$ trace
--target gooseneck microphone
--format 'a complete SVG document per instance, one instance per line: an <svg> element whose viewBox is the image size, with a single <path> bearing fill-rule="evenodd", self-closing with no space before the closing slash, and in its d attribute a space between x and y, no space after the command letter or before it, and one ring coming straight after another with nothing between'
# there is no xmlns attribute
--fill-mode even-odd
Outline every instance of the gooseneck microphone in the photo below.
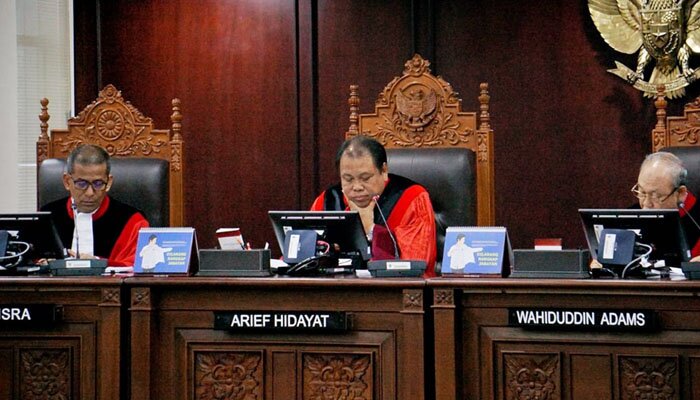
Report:
<svg viewBox="0 0 700 400"><path fill-rule="evenodd" d="M75 257L78 259L80 258L79 245L79 235L78 220L77 213L78 215L77 205L74 200L72 200L71 205L72 211L73 209L74 231L75 237L74 237L76 245L76 253Z"/></svg>
<svg viewBox="0 0 700 400"><path fill-rule="evenodd" d="M378 203L379 195L375 195L371 197L375 201L375 206L379 212L382 220L392 241L394 249L394 253L395 259L399 259L400 257L397 242L393 234L383 213L381 208Z"/></svg>
<svg viewBox="0 0 700 400"><path fill-rule="evenodd" d="M678 203L678 207L682 209L696 227L700 232L700 225L693 217L687 209L685 208L684 203L682 201Z"/></svg>
<svg viewBox="0 0 700 400"><path fill-rule="evenodd" d="M394 247L394 259L382 260L369 260L367 267L371 274L376 277L391 277L410 276L415 277L422 276L426 269L427 263L423 260L418 260L400 259L398 245L395 237L389 226L386 218L378 203L379 195L372 196L381 218L385 226Z"/></svg>

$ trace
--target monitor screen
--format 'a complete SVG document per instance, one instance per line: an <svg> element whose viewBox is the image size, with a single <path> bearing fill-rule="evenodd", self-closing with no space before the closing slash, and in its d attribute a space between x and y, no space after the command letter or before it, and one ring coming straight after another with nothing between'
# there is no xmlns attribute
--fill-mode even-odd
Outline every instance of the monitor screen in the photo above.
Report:
<svg viewBox="0 0 700 400"><path fill-rule="evenodd" d="M276 238L283 253L286 233L292 230L311 230L317 232L319 240L329 243L332 252L336 253L341 258L352 258L359 257L366 262L370 257L369 244L358 212L352 211L268 211L275 232Z"/></svg>
<svg viewBox="0 0 700 400"><path fill-rule="evenodd" d="M0 231L7 231L11 234L10 241L27 243L31 246L29 251L23 258L23 264L31 263L35 259L43 258L56 259L60 259L64 258L64 248L52 219L50 212L37 212L33 213L0 214Z"/></svg>
<svg viewBox="0 0 700 400"><path fill-rule="evenodd" d="M603 229L611 229L630 230L636 233L635 238L636 242L647 244L653 248L648 260L653 261L664 260L667 266L680 266L681 261L688 261L690 257L690 252L680 218L679 211L675 209L580 209L579 213L582 221L586 237L592 257L597 259L600 238L600 234Z"/></svg>

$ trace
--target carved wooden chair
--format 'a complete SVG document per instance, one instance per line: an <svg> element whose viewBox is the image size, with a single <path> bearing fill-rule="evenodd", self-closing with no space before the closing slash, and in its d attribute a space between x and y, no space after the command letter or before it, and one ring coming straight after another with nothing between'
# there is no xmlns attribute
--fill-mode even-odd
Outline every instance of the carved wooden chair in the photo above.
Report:
<svg viewBox="0 0 700 400"><path fill-rule="evenodd" d="M392 80L379 95L373 113L359 114L359 91L357 85L350 85L350 126L346 136L365 135L375 138L387 148L389 171L407 177L425 186L429 193L435 210L438 235L438 259L441 259L444 242L444 233L447 226L468 225L493 226L495 221L493 133L490 124L488 83L481 83L479 96L480 110L476 112L465 112L461 110L461 100L448 82L431 74L429 61L416 54L406 62L403 75Z"/></svg>
<svg viewBox="0 0 700 400"><path fill-rule="evenodd" d="M657 121L652 133L652 140L653 152L661 150L671 152L680 158L688 171L688 176L686 184L690 191L697 196L700 192L700 96L684 105L683 116L667 116L667 102L665 96L665 87L659 86L655 101Z"/></svg>
<svg viewBox="0 0 700 400"><path fill-rule="evenodd" d="M181 131L180 99L172 99L172 127L168 129L155 129L151 118L146 117L136 108L123 98L120 91L112 85L108 85L99 93L99 97L74 117L68 120L67 129L49 131L48 99L41 99L41 132L37 142L37 159L38 171L37 182L39 207L66 196L61 179L65 166L65 159L74 148L82 144L95 144L104 147L112 158L112 174L115 178L109 195L142 210L152 226L182 226L184 221L183 158L183 143Z"/></svg>

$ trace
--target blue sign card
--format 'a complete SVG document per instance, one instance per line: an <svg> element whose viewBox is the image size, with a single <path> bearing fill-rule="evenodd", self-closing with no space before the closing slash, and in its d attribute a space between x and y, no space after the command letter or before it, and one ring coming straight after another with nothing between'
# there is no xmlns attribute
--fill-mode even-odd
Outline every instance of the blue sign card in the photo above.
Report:
<svg viewBox="0 0 700 400"><path fill-rule="evenodd" d="M506 228L502 227L448 227L446 231L444 250L442 261L442 274L477 275L495 275L508 276L512 262L512 252Z"/></svg>
<svg viewBox="0 0 700 400"><path fill-rule="evenodd" d="M196 239L194 228L142 228L139 232L135 260L134 273L141 274L187 274L190 270L190 264L193 264L193 254L196 259Z"/></svg>

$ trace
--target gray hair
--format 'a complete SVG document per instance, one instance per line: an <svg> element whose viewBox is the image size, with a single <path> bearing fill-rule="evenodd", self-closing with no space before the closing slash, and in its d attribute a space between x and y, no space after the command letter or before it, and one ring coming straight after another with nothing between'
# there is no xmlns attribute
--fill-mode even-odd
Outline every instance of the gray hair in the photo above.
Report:
<svg viewBox="0 0 700 400"><path fill-rule="evenodd" d="M675 155L669 152L661 151L649 154L645 158L640 168L640 171L647 166L657 162L661 163L666 167L669 174L672 179L674 187L677 188L686 183L688 172L679 158Z"/></svg>
<svg viewBox="0 0 700 400"><path fill-rule="evenodd" d="M111 169L110 157L106 150L99 146L91 144L82 144L74 149L69 155L67 159L67 173L71 175L74 171L75 164L84 165L99 165L106 164L106 172L109 176Z"/></svg>

